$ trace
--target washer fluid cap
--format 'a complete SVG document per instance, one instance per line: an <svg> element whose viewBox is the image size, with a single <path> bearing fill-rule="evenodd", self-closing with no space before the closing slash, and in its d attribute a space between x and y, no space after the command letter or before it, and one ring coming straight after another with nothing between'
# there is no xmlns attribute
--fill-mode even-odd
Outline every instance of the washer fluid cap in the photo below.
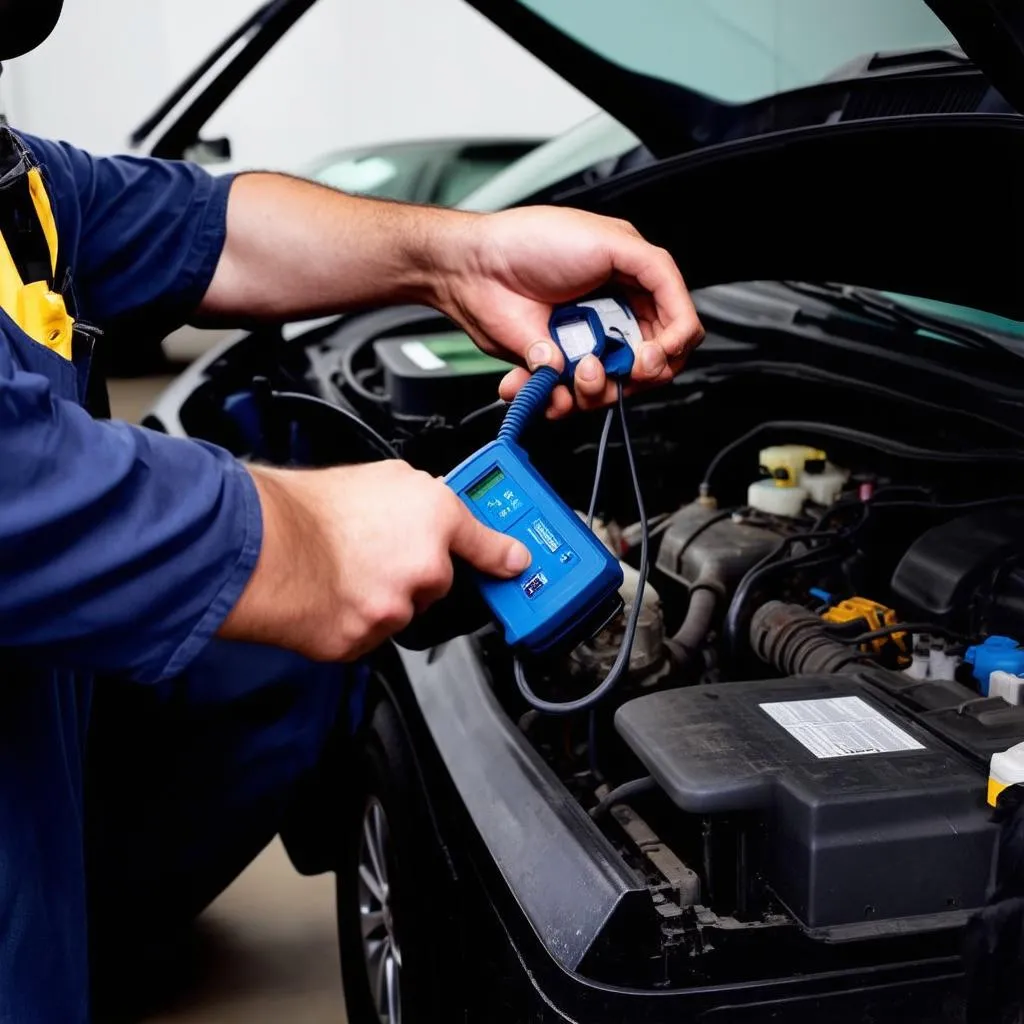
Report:
<svg viewBox="0 0 1024 1024"><path fill-rule="evenodd" d="M989 636L982 644L970 646L964 654L964 661L973 666L973 675L979 684L982 694L988 696L990 675L997 670L1015 675L1024 674L1024 651L1015 639L1004 636Z"/></svg>

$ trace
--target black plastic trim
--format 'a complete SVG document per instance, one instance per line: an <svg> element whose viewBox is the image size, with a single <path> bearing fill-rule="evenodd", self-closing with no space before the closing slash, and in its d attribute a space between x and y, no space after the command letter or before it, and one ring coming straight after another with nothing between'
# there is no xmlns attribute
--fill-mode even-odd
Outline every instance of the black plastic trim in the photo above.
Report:
<svg viewBox="0 0 1024 1024"><path fill-rule="evenodd" d="M463 636L429 652L398 651L426 723L460 797L509 889L554 960L566 970L576 970L616 916L637 914L640 903L649 907L653 924L653 904L621 857L506 715L490 687L473 640Z"/></svg>

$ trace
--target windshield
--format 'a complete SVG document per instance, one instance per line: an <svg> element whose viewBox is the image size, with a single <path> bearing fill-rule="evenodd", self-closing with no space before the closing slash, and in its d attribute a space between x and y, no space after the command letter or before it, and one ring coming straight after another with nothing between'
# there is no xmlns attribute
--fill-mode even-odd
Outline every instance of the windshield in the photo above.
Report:
<svg viewBox="0 0 1024 1024"><path fill-rule="evenodd" d="M627 69L676 84L726 103L744 103L823 81L857 58L880 52L955 46L955 39L922 0L628 0L519 0L523 5L604 58Z"/></svg>

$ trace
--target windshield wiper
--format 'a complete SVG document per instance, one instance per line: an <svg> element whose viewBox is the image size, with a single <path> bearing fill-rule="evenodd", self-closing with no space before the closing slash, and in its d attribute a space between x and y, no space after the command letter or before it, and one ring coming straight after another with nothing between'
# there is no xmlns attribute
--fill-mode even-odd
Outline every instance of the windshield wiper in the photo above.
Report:
<svg viewBox="0 0 1024 1024"><path fill-rule="evenodd" d="M936 337L974 351L1004 354L1008 353L1019 358L1022 354L1020 347L985 331L905 307L870 289L847 285L827 283L821 284L784 280L781 285L794 292L819 300L846 314L886 325L892 328Z"/></svg>

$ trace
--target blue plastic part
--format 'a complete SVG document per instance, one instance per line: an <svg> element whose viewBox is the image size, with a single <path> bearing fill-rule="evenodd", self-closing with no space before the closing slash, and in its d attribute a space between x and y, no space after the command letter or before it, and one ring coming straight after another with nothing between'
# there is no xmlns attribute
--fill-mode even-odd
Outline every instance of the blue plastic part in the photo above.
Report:
<svg viewBox="0 0 1024 1024"><path fill-rule="evenodd" d="M574 304L566 304L555 309L549 321L549 331L553 340L559 345L565 357L565 364L561 379L562 383L572 386L576 365L586 354L592 354L600 359L608 376L615 378L627 378L631 373L635 358L633 350L626 339L617 334L607 331L599 313L590 306ZM591 346L589 351L581 352L573 358L565 351L558 334L559 329L575 323L586 326L591 336ZM628 317L635 323L635 316L625 303L615 300Z"/></svg>
<svg viewBox="0 0 1024 1024"><path fill-rule="evenodd" d="M589 344L580 344L578 358L572 361L563 349L567 364L561 377L551 367L540 367L511 402L495 441L484 446L448 474L445 481L483 524L520 539L532 553L531 566L517 578L510 581L478 576L481 594L503 627L507 644L540 654L572 636L615 596L624 579L620 562L535 470L518 441L530 420L544 410L559 379L571 381L577 361L586 354L596 354L612 377L630 374L634 356L629 343L612 323L607 328L599 313L590 306L571 304L555 308L548 327L559 347L558 327L579 323L590 332ZM631 322L636 320L628 306L615 300Z"/></svg>
<svg viewBox="0 0 1024 1024"><path fill-rule="evenodd" d="M516 444L528 422L545 408L553 390L559 379L559 375L553 368L544 366L536 370L515 396L506 413L498 432L498 439Z"/></svg>
<svg viewBox="0 0 1024 1024"><path fill-rule="evenodd" d="M507 644L540 654L573 633L616 593L624 580L621 565L572 509L559 497L531 465L525 452L511 440L500 438L483 447L448 474L445 481L483 524L517 538L527 546L532 556L531 564L519 577L508 581L479 576L481 594L504 629Z"/></svg>
<svg viewBox="0 0 1024 1024"><path fill-rule="evenodd" d="M1024 649L1013 638L997 635L988 637L982 644L969 647L965 652L964 661L973 667L972 674L979 684L979 688L984 695L988 695L991 672L999 670L1015 675L1024 674Z"/></svg>
<svg viewBox="0 0 1024 1024"><path fill-rule="evenodd" d="M819 601L825 604L830 605L834 604L834 598L832 594L820 588L814 587L809 589L809 595Z"/></svg>

